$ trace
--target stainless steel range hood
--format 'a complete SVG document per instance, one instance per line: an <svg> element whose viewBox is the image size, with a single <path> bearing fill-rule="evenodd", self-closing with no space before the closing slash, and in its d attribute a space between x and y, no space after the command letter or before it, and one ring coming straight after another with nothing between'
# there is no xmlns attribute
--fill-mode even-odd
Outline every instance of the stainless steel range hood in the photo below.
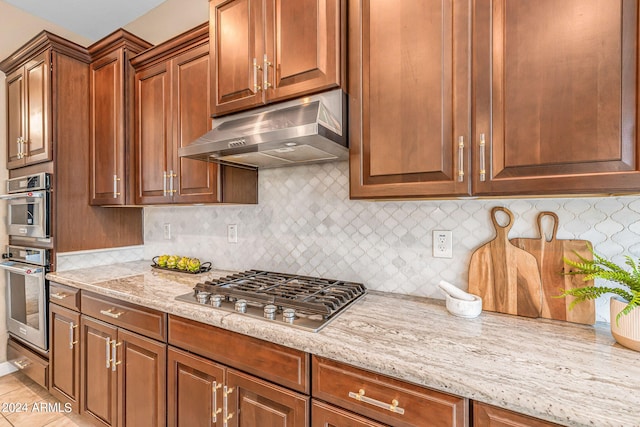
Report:
<svg viewBox="0 0 640 427"><path fill-rule="evenodd" d="M213 129L189 145L179 149L178 156L250 168L271 168L310 163L316 163L348 159L347 133L345 128L346 120L346 95L339 89L333 91L213 120Z"/></svg>

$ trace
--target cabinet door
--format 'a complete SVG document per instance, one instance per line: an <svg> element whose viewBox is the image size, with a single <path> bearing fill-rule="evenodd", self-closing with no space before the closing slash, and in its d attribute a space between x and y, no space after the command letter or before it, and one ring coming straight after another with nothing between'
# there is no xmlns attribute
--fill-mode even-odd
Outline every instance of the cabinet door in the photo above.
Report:
<svg viewBox="0 0 640 427"><path fill-rule="evenodd" d="M311 427L383 427L384 425L333 406L320 401L312 400Z"/></svg>
<svg viewBox="0 0 640 427"><path fill-rule="evenodd" d="M479 155L474 161L474 192L478 195L607 192L637 189L640 184L640 166L638 150L638 119L637 62L638 4L632 0L512 0L506 1L478 0L475 4L473 41L474 81L474 143ZM483 151L479 146L482 134L486 144ZM480 175L480 169L486 169L486 175Z"/></svg>
<svg viewBox="0 0 640 427"><path fill-rule="evenodd" d="M229 369L227 373L227 415L230 427L253 427L263 425L273 427L304 427L309 425L309 397L303 395L243 373Z"/></svg>
<svg viewBox="0 0 640 427"><path fill-rule="evenodd" d="M237 110L246 109L265 102L261 85L262 73L258 67L262 67L264 52L263 22L264 16L263 2L259 0L215 0L210 2L210 49L212 61L212 113L217 116Z"/></svg>
<svg viewBox="0 0 640 427"><path fill-rule="evenodd" d="M360 0L349 3L349 78L350 110L350 198L372 198L470 195L468 138L470 133L469 83L469 2L448 0L408 0L403 2Z"/></svg>
<svg viewBox="0 0 640 427"><path fill-rule="evenodd" d="M87 416L99 425L112 426L116 424L117 410L117 375L111 363L111 342L116 339L117 329L112 326L83 315L81 319L81 332L80 336L81 346L81 414Z"/></svg>
<svg viewBox="0 0 640 427"><path fill-rule="evenodd" d="M80 313L50 303L49 319L50 347L50 366L49 370L50 376L50 393L64 403L70 403L73 411L79 414L80 382L80 346L79 342L80 332L79 328L80 320Z"/></svg>
<svg viewBox="0 0 640 427"><path fill-rule="evenodd" d="M119 328L118 333L116 369L118 373L119 396L118 405L119 426L135 426L164 427L166 423L166 344L127 331Z"/></svg>
<svg viewBox="0 0 640 427"><path fill-rule="evenodd" d="M170 163L171 157L169 151L172 146L171 141L170 117L171 75L168 62L164 62L138 72L135 78L135 127L136 191L136 204L170 203L170 188L167 176L171 171Z"/></svg>
<svg viewBox="0 0 640 427"><path fill-rule="evenodd" d="M173 195L173 202L191 203L215 202L219 201L218 181L217 176L219 167L215 164L191 159L182 159L178 157L178 149L191 143L197 138L209 131L211 127L210 100L210 72L209 49L208 45L203 45L175 58L172 62L173 136L175 144L172 152L174 173L178 176L173 178L176 191Z"/></svg>
<svg viewBox="0 0 640 427"><path fill-rule="evenodd" d="M174 348L170 347L168 351L168 398L167 419L169 427L214 427L223 425L222 412L223 399L224 367L208 360Z"/></svg>
<svg viewBox="0 0 640 427"><path fill-rule="evenodd" d="M52 65L50 51L45 51L27 62L25 66L25 111L26 129L24 153L26 165L47 161L52 159L50 110L51 106L51 87L50 78ZM68 88L59 88L63 90L71 90Z"/></svg>
<svg viewBox="0 0 640 427"><path fill-rule="evenodd" d="M90 75L91 112L90 123L91 134L90 145L90 154L91 168L90 183L91 195L90 204L95 205L118 205L125 204L125 176L124 163L125 153L124 88L124 50L120 49L111 53L90 65Z"/></svg>
<svg viewBox="0 0 640 427"><path fill-rule="evenodd" d="M337 87L341 84L341 56L343 52L341 44L343 28L341 21L345 17L341 12L341 0L267 0L265 20L266 50L266 62L262 57L263 76L262 83L268 102L280 100Z"/></svg>
<svg viewBox="0 0 640 427"><path fill-rule="evenodd" d="M26 137L25 120L25 113L24 68L21 68L6 76L7 104L7 168L11 169L25 165L24 161L19 155L21 149L21 138Z"/></svg>
<svg viewBox="0 0 640 427"><path fill-rule="evenodd" d="M549 427L560 426L557 424L545 421L503 409L477 402L473 402L473 427Z"/></svg>

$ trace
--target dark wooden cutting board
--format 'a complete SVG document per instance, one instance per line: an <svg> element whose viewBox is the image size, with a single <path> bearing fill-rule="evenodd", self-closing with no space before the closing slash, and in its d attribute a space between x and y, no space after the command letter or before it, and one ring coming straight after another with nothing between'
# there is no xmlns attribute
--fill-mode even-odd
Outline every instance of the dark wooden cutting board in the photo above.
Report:
<svg viewBox="0 0 640 427"><path fill-rule="evenodd" d="M542 297L541 306L541 317L578 323L591 324L595 323L595 303L591 300L576 305L572 310L568 310L569 304L573 301L573 297L557 298L562 289L566 289L583 286L593 286L593 281L584 282L580 276L562 274L567 270L571 268L564 263L563 258L578 260L577 254L589 260L593 259L590 242L585 240L565 240L556 238L559 221L558 216L552 212L541 212L537 218L538 229L540 237L536 238L519 238L511 239L511 243L519 248L528 252L536 258L542 283L541 292ZM542 229L542 220L546 215L553 219L553 229L550 239L545 236Z"/></svg>
<svg viewBox="0 0 640 427"><path fill-rule="evenodd" d="M492 311L530 317L539 317L541 308L541 284L537 261L533 255L513 245L508 238L508 233L514 223L514 216L509 210L503 207L494 207L491 211L491 217L496 233L496 237L476 250L472 255L469 270L469 292L480 296L483 300L483 310ZM503 227L497 222L496 215L500 210L509 216L509 223Z"/></svg>

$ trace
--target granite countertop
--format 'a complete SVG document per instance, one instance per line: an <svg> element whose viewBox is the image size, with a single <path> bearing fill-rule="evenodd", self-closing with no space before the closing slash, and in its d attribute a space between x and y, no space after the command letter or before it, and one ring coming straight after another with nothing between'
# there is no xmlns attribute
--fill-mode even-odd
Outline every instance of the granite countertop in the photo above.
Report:
<svg viewBox="0 0 640 427"><path fill-rule="evenodd" d="M46 277L56 282L106 295L346 363L413 383L566 425L575 426L640 426L640 354L616 344L606 324L587 326L541 319L532 319L484 312L476 319L464 319L452 316L445 310L444 301L376 292L370 292L316 334L263 320L174 300L176 296L189 292L197 282L229 274L220 270L198 275L189 275L152 269L149 261L136 261L100 267L51 273Z"/></svg>

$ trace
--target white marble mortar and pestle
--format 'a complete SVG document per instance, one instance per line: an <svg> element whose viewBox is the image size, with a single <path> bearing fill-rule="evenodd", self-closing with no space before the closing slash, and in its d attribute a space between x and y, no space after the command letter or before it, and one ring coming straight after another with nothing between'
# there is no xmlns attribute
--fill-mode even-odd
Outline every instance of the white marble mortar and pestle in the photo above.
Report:
<svg viewBox="0 0 640 427"><path fill-rule="evenodd" d="M475 318L482 312L482 300L479 296L465 292L448 282L441 280L438 285L440 289L445 295L447 310L453 315L465 318Z"/></svg>

